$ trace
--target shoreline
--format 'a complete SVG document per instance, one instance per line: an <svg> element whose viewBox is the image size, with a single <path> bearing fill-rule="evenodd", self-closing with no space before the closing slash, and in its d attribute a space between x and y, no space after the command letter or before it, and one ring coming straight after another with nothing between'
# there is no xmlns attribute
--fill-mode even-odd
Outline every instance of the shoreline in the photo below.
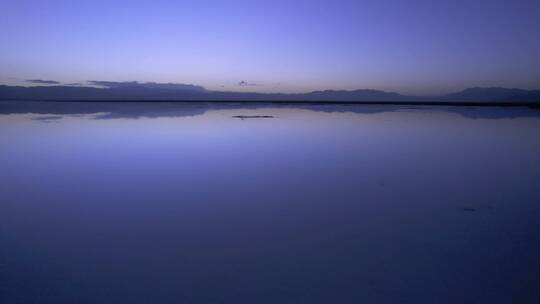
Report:
<svg viewBox="0 0 540 304"><path fill-rule="evenodd" d="M66 103L64 102L81 103L87 102L96 103L183 103L204 103L227 104L258 104L285 105L289 104L296 105L381 105L404 106L444 106L467 107L471 106L478 107L527 107L535 109L540 109L540 102L483 102L473 101L469 102L457 101L456 102L450 101L366 101L280 101L242 100L241 101L235 100L142 100L138 99L132 100L86 100L40 99L36 100L32 99L8 99L4 100L0 100L0 102L51 102Z"/></svg>

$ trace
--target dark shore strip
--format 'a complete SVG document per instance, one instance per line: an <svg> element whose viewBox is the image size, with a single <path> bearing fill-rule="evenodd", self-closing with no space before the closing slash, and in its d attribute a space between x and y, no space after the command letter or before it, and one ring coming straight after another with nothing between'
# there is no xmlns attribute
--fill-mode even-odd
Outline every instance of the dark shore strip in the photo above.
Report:
<svg viewBox="0 0 540 304"><path fill-rule="evenodd" d="M245 119L249 119L266 118L274 118L274 116L270 115L236 115L231 117L236 118L238 118L243 120Z"/></svg>

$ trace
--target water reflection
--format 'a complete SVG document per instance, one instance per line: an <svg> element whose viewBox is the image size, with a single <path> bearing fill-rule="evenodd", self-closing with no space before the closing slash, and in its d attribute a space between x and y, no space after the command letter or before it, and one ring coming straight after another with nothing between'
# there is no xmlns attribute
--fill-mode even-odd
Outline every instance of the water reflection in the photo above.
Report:
<svg viewBox="0 0 540 304"><path fill-rule="evenodd" d="M328 104L298 104L256 103L252 104L240 103L209 103L193 102L189 103L151 102L68 102L14 101L0 101L0 114L21 114L25 113L46 114L59 114L72 115L101 113L92 117L96 119L135 118L180 117L202 115L208 111L226 109L234 110L275 109L300 109L312 111L331 113L343 113L348 112L362 114L372 114L401 111L440 111L458 114L466 118L481 119L496 119L526 117L540 117L540 109L533 109L525 107L474 107L452 106L373 105L343 104L334 105Z"/></svg>
<svg viewBox="0 0 540 304"><path fill-rule="evenodd" d="M539 112L524 108L435 108L372 106L198 104L22 103L2 103L0 118L0 303L19 303L371 303L534 303L538 298L540 242L540 191L537 186L540 175Z"/></svg>

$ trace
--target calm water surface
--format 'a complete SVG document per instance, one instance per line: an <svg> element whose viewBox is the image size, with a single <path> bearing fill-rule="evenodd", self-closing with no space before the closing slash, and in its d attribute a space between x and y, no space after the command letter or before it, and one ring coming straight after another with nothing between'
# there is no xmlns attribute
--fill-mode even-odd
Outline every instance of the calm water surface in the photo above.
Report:
<svg viewBox="0 0 540 304"><path fill-rule="evenodd" d="M0 303L540 303L540 110L529 109L369 106L194 104L152 104L1 102L0 111ZM238 116L274 116L265 118L234 118Z"/></svg>

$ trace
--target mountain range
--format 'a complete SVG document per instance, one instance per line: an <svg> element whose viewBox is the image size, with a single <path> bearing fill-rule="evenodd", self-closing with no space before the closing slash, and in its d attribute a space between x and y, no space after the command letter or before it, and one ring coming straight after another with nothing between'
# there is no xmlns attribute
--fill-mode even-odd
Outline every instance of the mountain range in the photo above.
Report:
<svg viewBox="0 0 540 304"><path fill-rule="evenodd" d="M459 92L436 96L409 96L396 93L377 90L365 89L348 91L344 90L335 90L315 91L307 93L261 93L249 92L215 91L207 90L200 86L185 84L161 83L118 82L92 81L90 86L52 85L44 86L14 86L0 85L0 100L40 100L63 101L244 101L267 102L371 102L380 103L384 102L399 103L411 102L482 103L486 102L497 103L540 103L540 90L534 90L512 89L496 87L488 88L470 88Z"/></svg>

